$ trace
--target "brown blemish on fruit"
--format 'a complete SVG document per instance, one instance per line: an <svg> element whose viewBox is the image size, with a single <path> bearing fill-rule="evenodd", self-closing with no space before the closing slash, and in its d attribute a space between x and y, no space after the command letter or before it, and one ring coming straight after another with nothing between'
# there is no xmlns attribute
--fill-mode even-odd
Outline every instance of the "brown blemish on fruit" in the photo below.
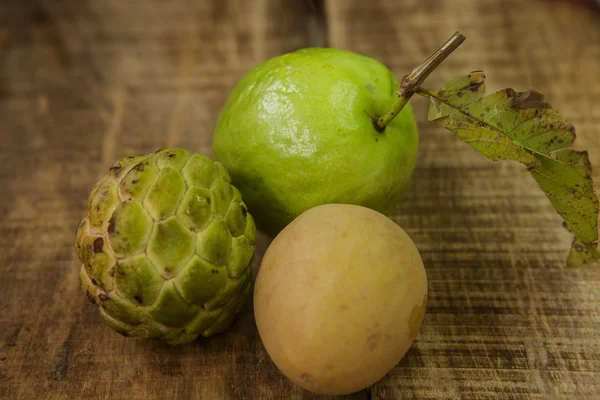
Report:
<svg viewBox="0 0 600 400"><path fill-rule="evenodd" d="M392 336L388 334L386 334L384 338L384 344L385 344L389 343L392 339Z"/></svg>
<svg viewBox="0 0 600 400"><path fill-rule="evenodd" d="M382 338L382 334L378 332L377 332L368 336L366 340L367 345L369 349L369 351L374 351L380 342Z"/></svg>
<svg viewBox="0 0 600 400"><path fill-rule="evenodd" d="M98 253L102 252L104 242L103 238L99 237L100 238L95 239L93 243L93 249L94 253Z"/></svg>
<svg viewBox="0 0 600 400"><path fill-rule="evenodd" d="M344 304L343 304L339 306L339 310L342 311L344 311L348 309L348 305Z"/></svg>
<svg viewBox="0 0 600 400"><path fill-rule="evenodd" d="M109 171L113 173L112 174L118 177L119 174L122 168L120 165L115 165L111 167L110 167Z"/></svg>
<svg viewBox="0 0 600 400"><path fill-rule="evenodd" d="M88 299L92 304L96 304L96 301L92 294L88 291L86 291L86 295Z"/></svg>
<svg viewBox="0 0 600 400"><path fill-rule="evenodd" d="M300 377L301 380L306 383L311 383L313 381L313 377L311 375L307 373L303 373Z"/></svg>
<svg viewBox="0 0 600 400"><path fill-rule="evenodd" d="M481 84L482 83L475 83L470 85L469 84L468 90L472 91L473 92L478 92L480 88Z"/></svg>
<svg viewBox="0 0 600 400"><path fill-rule="evenodd" d="M426 307L427 299L427 295L425 295L422 300L421 306L414 306L414 307L409 318L409 335L411 342L416 337L421 326L423 320Z"/></svg>
<svg viewBox="0 0 600 400"><path fill-rule="evenodd" d="M110 218L108 228L107 230L109 234L110 234L114 233L115 229L115 221L114 217L111 217L111 220Z"/></svg>
<svg viewBox="0 0 600 400"><path fill-rule="evenodd" d="M105 302L109 300L108 294L106 293L101 293L98 295L98 299L102 302Z"/></svg>
<svg viewBox="0 0 600 400"><path fill-rule="evenodd" d="M140 304L144 301L143 300L141 296L140 295L136 295L135 297L134 295L134 299Z"/></svg>

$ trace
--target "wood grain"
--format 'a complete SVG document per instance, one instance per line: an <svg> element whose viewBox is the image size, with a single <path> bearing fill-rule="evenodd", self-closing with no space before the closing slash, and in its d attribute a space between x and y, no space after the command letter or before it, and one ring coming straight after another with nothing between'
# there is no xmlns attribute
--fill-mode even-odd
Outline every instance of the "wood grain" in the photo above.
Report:
<svg viewBox="0 0 600 400"><path fill-rule="evenodd" d="M522 166L511 162L492 163L455 138L453 134L426 121L427 100L413 99L421 133L420 158L412 186L394 218L412 236L422 254L429 278L429 303L422 331L406 357L389 375L372 388L372 399L591 399L600 397L600 269L567 270L563 267L571 240L550 204L529 174L520 173ZM547 100L577 126L579 147L588 148L593 165L600 165L600 16L585 8L544 1L392 1L377 0L328 3L330 45L350 49L375 57L388 65L397 76L405 75L457 29L467 36L467 40L423 85L434 90L450 78L481 68L486 72L489 92L509 86L522 91L532 87L547 95ZM594 179L598 181L600 174L595 168Z"/></svg>
<svg viewBox="0 0 600 400"><path fill-rule="evenodd" d="M176 349L157 343L123 338L106 327L78 288L78 264L73 248L74 230L83 213L87 193L114 160L126 155L147 153L162 147L183 147L210 155L211 134L219 111L236 81L249 69L268 57L310 45L330 44L379 58L401 77L459 28L469 40L428 79L427 86L433 88L458 74L481 68L487 72L490 88L538 89L578 128L578 145L589 149L593 164L600 164L600 17L585 8L546 1L442 0L299 1L71 0L35 0L0 3L0 312L0 398L13 399L325 399L296 388L278 372L266 354L256 332L251 305L228 333ZM409 192L394 218L416 241L428 270L430 299L423 329L406 357L370 394L377 399L594 399L600 391L600 269L571 270L563 269L570 238L547 199L516 163L491 163L443 130L426 122L426 100L413 100L421 132L420 161ZM257 265L269 241L261 237L255 261Z"/></svg>

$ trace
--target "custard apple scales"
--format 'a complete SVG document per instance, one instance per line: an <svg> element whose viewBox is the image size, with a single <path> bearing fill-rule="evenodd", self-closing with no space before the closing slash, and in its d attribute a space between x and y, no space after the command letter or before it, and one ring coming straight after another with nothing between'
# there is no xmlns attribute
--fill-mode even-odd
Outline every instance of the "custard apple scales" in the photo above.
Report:
<svg viewBox="0 0 600 400"><path fill-rule="evenodd" d="M91 302L99 305L101 314L106 323L116 331L128 336L158 339L173 345L191 342L199 335L208 336L226 330L251 293L251 263L256 235L254 221L236 188L230 184L229 174L221 164L199 154L192 154L182 149L164 149L148 155L123 158L115 163L89 194L86 215L78 227L76 237L76 251L82 263L80 274L81 287Z"/></svg>

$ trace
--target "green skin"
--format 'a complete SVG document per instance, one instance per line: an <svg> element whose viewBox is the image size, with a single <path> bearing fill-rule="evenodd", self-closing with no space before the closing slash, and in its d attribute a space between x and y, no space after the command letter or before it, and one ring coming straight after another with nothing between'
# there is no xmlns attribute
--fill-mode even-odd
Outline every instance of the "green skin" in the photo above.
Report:
<svg viewBox="0 0 600 400"><path fill-rule="evenodd" d="M116 162L90 193L86 215L77 229L75 247L82 266L80 272L81 288L91 302L99 305L101 316L110 327L126 336L158 339L172 345L188 343L200 335L210 336L228 328L251 294L251 261L253 256L256 230L253 220L236 188L230 184L230 178L223 166L200 154L192 154L182 149L164 149L148 155L124 158Z"/></svg>
<svg viewBox="0 0 600 400"><path fill-rule="evenodd" d="M398 100L399 83L387 68L376 60L347 51L328 48L307 48L270 59L253 69L241 79L222 110L213 139L213 154L230 172L233 184L239 189L260 230L274 236L301 213L320 204L342 203L366 206L388 215L400 200L414 171L418 149L418 133L410 103L381 132L375 128L372 120L390 111Z"/></svg>

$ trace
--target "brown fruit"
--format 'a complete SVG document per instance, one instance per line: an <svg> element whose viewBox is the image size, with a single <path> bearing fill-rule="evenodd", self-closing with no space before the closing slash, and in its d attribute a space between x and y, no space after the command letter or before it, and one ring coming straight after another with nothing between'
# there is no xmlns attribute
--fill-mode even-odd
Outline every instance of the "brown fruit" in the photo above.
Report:
<svg viewBox="0 0 600 400"><path fill-rule="evenodd" d="M368 208L351 205L331 204L313 208L300 215L275 238L264 256L255 284L254 303L257 326L265 348L277 367L291 380L305 389L322 394L348 394L365 388L382 378L402 359L419 331L426 306L427 282L425 270L419 253L409 236L395 223L383 215Z"/></svg>

